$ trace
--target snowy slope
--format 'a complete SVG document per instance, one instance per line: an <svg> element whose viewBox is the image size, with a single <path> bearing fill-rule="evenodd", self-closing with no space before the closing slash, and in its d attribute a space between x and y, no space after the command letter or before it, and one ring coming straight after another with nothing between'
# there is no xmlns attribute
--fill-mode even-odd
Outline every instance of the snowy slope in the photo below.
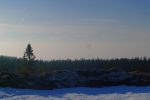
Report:
<svg viewBox="0 0 150 100"><path fill-rule="evenodd" d="M0 88L0 100L150 100L150 86L144 87L135 87L119 86L115 86L117 87L113 87L95 88L86 88L82 87L76 88L67 88L63 89L49 90L36 90L20 89L4 88Z"/></svg>

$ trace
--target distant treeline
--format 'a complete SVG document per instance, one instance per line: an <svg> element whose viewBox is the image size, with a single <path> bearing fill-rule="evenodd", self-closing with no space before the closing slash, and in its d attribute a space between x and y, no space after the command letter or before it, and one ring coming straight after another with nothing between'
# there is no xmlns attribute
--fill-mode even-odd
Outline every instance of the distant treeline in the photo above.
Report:
<svg viewBox="0 0 150 100"><path fill-rule="evenodd" d="M136 57L138 58L127 59L129 58L111 59L87 59L69 60L71 59L63 60L53 60L49 61L37 60L34 61L34 66L32 66L32 68L33 72L38 73L49 73L53 71L68 70L77 70L81 71L86 70L84 71L89 70L93 71L98 70L102 70L107 71L105 70L112 71L118 71L135 72L140 72L149 73L150 71L150 58L142 57L144 58L140 58ZM23 58L19 58L4 56L0 56L0 72L3 73L16 73L25 71L25 72L29 70L31 66L27 66L25 63Z"/></svg>

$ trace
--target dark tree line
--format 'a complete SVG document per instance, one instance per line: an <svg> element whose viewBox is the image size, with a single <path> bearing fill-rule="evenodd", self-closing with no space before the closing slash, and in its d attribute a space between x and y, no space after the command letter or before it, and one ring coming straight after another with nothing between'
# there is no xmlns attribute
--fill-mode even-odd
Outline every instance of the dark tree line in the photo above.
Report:
<svg viewBox="0 0 150 100"><path fill-rule="evenodd" d="M142 72L149 73L150 71L150 59L148 58L135 58L131 59L123 58L121 59L113 59L109 60L99 59L89 59L71 60L55 60L49 61L35 60L34 63L34 68L38 70L39 72L43 72L47 73L52 71L63 70L103 70L124 71L131 72L135 71L138 72ZM12 57L0 56L0 72L17 72L18 67L19 68L27 67L29 66L25 66L24 61L24 60L25 59Z"/></svg>

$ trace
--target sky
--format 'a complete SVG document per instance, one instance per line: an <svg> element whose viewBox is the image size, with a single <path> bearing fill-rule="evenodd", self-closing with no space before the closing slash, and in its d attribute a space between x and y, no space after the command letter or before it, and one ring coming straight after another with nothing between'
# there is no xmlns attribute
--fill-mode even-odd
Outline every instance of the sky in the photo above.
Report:
<svg viewBox="0 0 150 100"><path fill-rule="evenodd" d="M126 58L150 56L150 0L0 0L0 55L5 55L9 56L22 57L26 47L29 42L32 46L37 59L44 59L48 60L53 59L68 59L91 58L117 58L128 57Z"/></svg>

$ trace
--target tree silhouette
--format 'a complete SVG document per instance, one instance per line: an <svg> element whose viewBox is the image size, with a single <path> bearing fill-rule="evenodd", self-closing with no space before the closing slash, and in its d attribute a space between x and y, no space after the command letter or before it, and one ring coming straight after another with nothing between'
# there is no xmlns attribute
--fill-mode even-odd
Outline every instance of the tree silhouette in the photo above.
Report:
<svg viewBox="0 0 150 100"><path fill-rule="evenodd" d="M34 61L36 57L35 56L33 52L32 46L29 44L28 44L26 49L24 53L23 59L27 62L28 66L33 66Z"/></svg>

